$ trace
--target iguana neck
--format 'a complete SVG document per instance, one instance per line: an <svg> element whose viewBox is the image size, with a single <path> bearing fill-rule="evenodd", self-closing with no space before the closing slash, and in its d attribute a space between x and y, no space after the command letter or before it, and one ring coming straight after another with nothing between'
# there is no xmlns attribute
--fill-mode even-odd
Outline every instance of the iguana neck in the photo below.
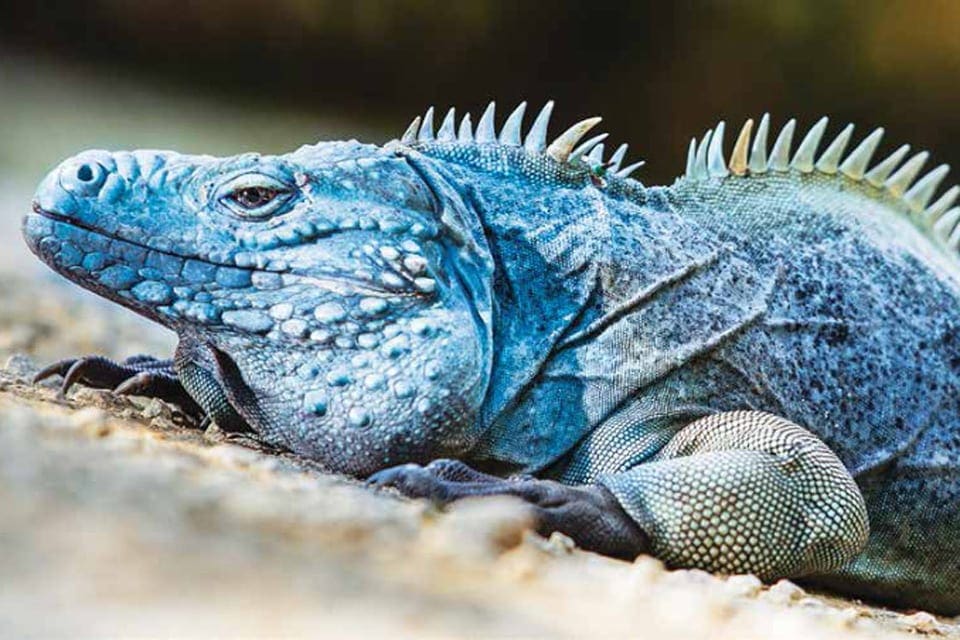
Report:
<svg viewBox="0 0 960 640"><path fill-rule="evenodd" d="M545 371L556 356L556 348L567 337L596 320L603 312L597 296L601 294L613 236L613 222L609 206L610 197L601 186L590 183L572 186L540 185L524 180L505 180L500 176L461 172L457 176L466 199L477 215L484 230L494 267L493 365L491 379L481 414L485 429L493 439L500 430L515 430L511 424L524 416L545 415L557 406L543 395ZM582 433L591 426L585 412L574 405L581 401L574 393L565 404L565 426L556 430L557 440L541 444L558 454L571 445L571 432ZM638 190L633 198L643 194Z"/></svg>

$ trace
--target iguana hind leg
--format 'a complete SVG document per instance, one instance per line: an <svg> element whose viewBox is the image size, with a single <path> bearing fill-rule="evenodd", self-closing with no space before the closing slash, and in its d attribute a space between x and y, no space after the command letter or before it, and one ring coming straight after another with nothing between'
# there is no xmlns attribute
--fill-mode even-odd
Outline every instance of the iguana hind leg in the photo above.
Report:
<svg viewBox="0 0 960 640"><path fill-rule="evenodd" d="M711 415L685 426L655 457L629 470L601 477L599 483L607 487L650 538L652 553L672 566L699 568L722 573L753 573L766 580L836 570L865 546L869 528L865 503L857 485L834 453L812 433L787 420L763 412L739 411Z"/></svg>
<svg viewBox="0 0 960 640"><path fill-rule="evenodd" d="M423 498L442 504L465 498L496 495L509 495L517 497L528 503L533 511L539 533L547 535L557 530L570 535L581 547L611 556L631 559L646 549L647 541L642 531L620 507L612 493L599 485L570 486L553 481L528 478L514 478L506 479L482 473L456 460L437 460L426 466L408 464L390 468L372 475L367 482L382 487L393 487L408 497Z"/></svg>
<svg viewBox="0 0 960 640"><path fill-rule="evenodd" d="M727 573L754 573L765 579L802 575L837 568L861 549L866 540L868 525L864 501L853 479L828 447L804 428L770 414L744 411L717 414L696 421L680 430L665 447L651 459L623 472L602 476L598 484L571 486L540 479L504 479L479 473L456 461L437 461L425 467L409 464L381 471L370 478L372 484L395 487L407 496L427 498L442 503L467 497L493 495L516 495L532 505L541 534L558 530L571 536L582 547L625 559L647 551L673 566L698 568Z"/></svg>

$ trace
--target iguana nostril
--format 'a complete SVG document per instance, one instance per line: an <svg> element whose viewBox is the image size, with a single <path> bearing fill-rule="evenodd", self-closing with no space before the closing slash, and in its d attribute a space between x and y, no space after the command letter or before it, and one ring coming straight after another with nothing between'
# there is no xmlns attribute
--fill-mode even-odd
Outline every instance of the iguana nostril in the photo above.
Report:
<svg viewBox="0 0 960 640"><path fill-rule="evenodd" d="M60 183L64 189L76 196L87 197L97 196L107 177L107 169L97 161L91 160L77 160L67 163L60 171Z"/></svg>

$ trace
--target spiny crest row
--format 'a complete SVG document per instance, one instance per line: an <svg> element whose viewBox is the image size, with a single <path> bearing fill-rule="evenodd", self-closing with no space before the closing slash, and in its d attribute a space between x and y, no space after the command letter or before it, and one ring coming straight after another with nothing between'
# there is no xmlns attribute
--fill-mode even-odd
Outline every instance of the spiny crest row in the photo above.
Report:
<svg viewBox="0 0 960 640"><path fill-rule="evenodd" d="M904 144L871 169L867 169L884 133L884 128L874 129L844 160L843 155L855 127L849 123L817 158L816 154L829 120L825 116L812 126L790 159L791 146L796 127L795 119L789 120L780 131L768 156L769 113L763 115L751 146L753 119L748 119L740 131L729 159L724 159L723 144L725 123L721 121L715 129L707 131L699 143L694 137L689 146L685 176L694 180L725 177L729 175L763 174L768 171L783 172L794 170L804 173L816 172L831 175L840 172L850 179L859 182L865 181L877 188L882 188L905 205L923 226L933 230L936 236L954 249L960 248L960 207L953 206L960 194L960 186L953 186L930 205L934 194L949 170L949 166L943 163L913 183L930 154L926 151L918 152L897 169L911 147Z"/></svg>
<svg viewBox="0 0 960 640"><path fill-rule="evenodd" d="M547 131L554 104L549 100L538 114L526 137L522 139L522 122L527 104L523 101L506 119L498 136L495 126L495 103L491 101L481 117L474 133L469 112L464 116L457 127L454 107L449 109L438 130L434 133L434 108L430 106L422 118L417 115L401 138L403 145L426 144L435 142L484 145L488 144L509 147L522 147L530 154L547 156L558 162L571 164L581 160L593 170L601 169L620 178L626 178L646 162L640 161L621 168L629 145L621 144L605 162L603 141L608 137L606 133L594 136L581 143L581 139L603 119L599 117L588 118L574 124L547 146Z"/></svg>

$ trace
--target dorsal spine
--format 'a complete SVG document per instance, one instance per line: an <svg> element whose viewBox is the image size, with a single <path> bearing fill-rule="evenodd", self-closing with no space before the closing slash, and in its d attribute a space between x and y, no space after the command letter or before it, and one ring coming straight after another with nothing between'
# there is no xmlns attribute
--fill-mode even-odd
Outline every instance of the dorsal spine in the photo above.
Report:
<svg viewBox="0 0 960 640"><path fill-rule="evenodd" d="M699 142L694 137L690 143L684 179L692 181L727 179L747 179L770 171L808 173L814 172L869 185L884 192L901 206L902 211L936 239L955 251L960 249L960 207L954 206L960 193L960 187L952 187L932 204L933 197L949 170L944 163L916 179L930 154L924 151L917 153L901 165L910 148L905 144L868 170L869 165L884 133L881 127L867 135L844 159L844 153L852 137L853 125L849 124L836 136L818 157L817 151L828 123L826 116L811 127L791 157L791 148L796 121L791 119L783 126L768 156L766 145L769 126L769 115L765 113L751 146L752 120L748 120L741 129L731 154L727 157L723 152L724 122L706 132Z"/></svg>
<svg viewBox="0 0 960 640"><path fill-rule="evenodd" d="M554 104L549 100L540 111L524 139L522 123L527 103L523 102L510 114L497 135L495 124L495 102L489 103L478 123L474 134L469 113L464 116L457 129L454 107L449 109L438 131L434 132L434 107L429 107L423 117L417 115L400 139L401 143L415 148L438 143L514 148L520 148L533 157L548 158L560 164L584 164L595 172L600 172L624 180L628 179L633 172L644 165L644 160L622 167L628 145L620 145L607 161L603 158L603 147L600 143L608 134L600 134L579 145L585 135L602 120L598 117L587 118L576 123L547 145L547 131Z"/></svg>

